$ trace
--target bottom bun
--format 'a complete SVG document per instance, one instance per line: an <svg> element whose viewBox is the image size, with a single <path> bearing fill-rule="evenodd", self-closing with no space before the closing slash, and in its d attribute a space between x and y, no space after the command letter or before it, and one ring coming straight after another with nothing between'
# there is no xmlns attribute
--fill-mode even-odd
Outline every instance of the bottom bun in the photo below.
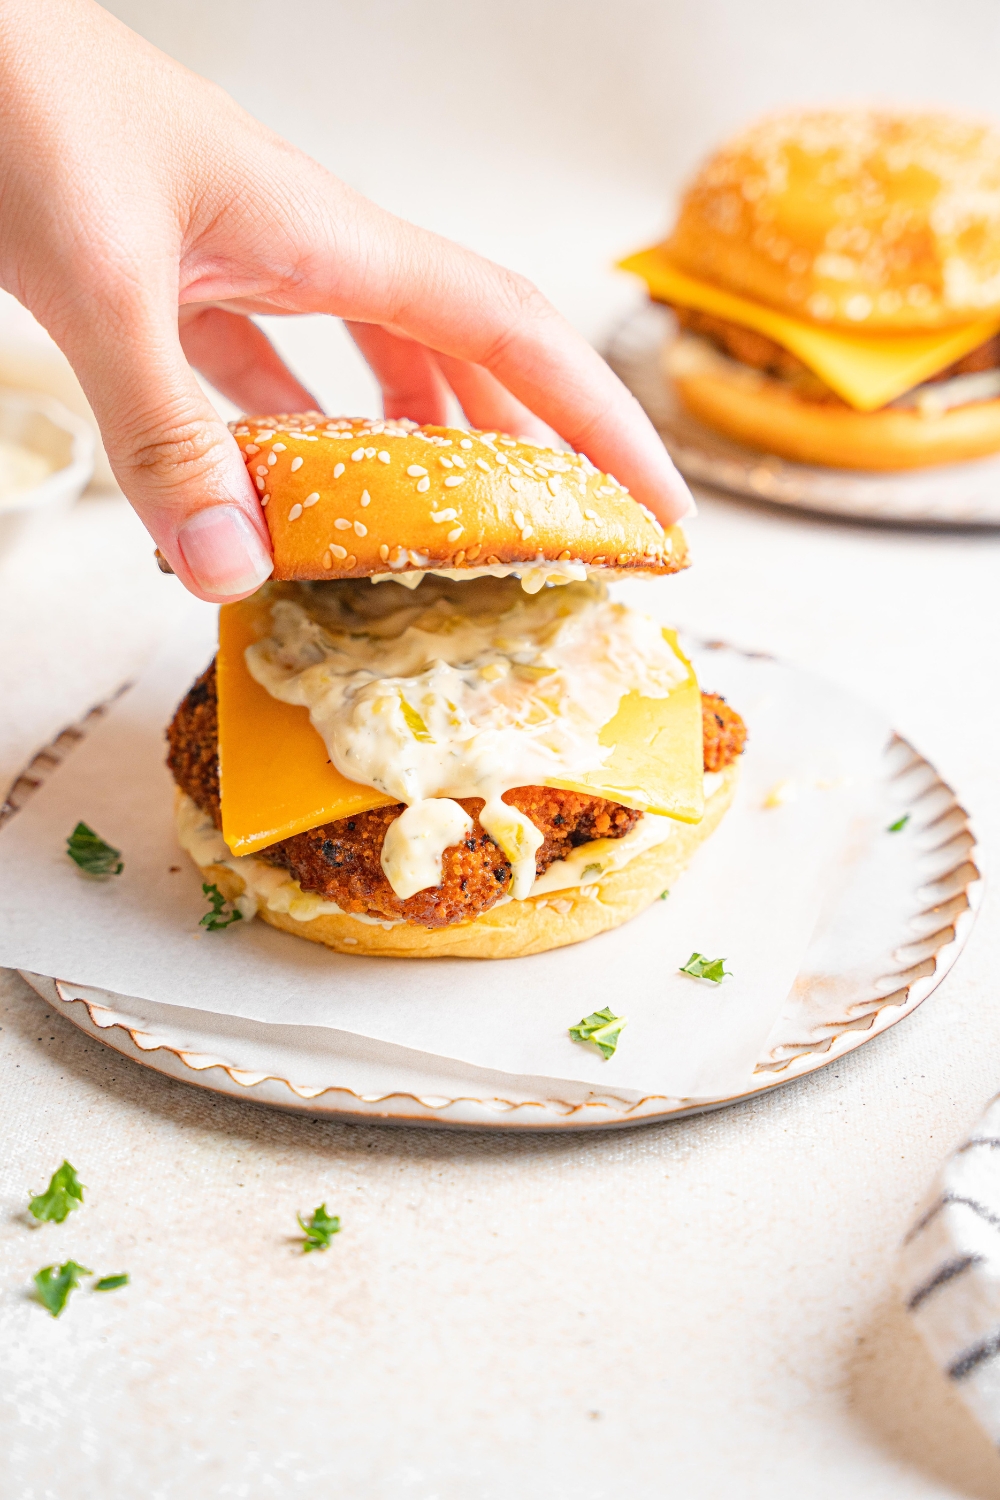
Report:
<svg viewBox="0 0 1000 1500"><path fill-rule="evenodd" d="M387 929L343 914L324 914L305 922L261 906L258 915L273 927L348 954L418 958L457 957L490 959L526 956L579 942L627 922L657 899L679 877L697 848L716 828L733 799L739 769L734 765L723 771L707 800L704 818L697 824L676 823L665 841L643 852L625 866L588 886L496 906L471 922L433 930L402 924ZM223 865L199 866L206 881L215 883L228 901L240 896L246 887L241 876Z"/></svg>
<svg viewBox="0 0 1000 1500"><path fill-rule="evenodd" d="M805 400L779 381L718 355L701 340L685 339L668 346L665 371L684 408L705 425L752 448L799 462L830 467L880 471L904 470L973 459L1000 451L1000 400L979 401L928 416L910 408L886 408L868 413L835 403L827 404Z"/></svg>

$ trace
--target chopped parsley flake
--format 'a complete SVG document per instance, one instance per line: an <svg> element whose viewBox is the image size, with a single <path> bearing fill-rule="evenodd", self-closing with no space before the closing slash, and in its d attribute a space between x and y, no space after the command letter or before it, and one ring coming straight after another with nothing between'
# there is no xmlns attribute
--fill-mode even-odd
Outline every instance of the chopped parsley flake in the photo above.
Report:
<svg viewBox="0 0 1000 1500"><path fill-rule="evenodd" d="M297 1215L298 1222L304 1234L303 1253L314 1251L324 1251L329 1248L333 1236L341 1230L339 1217L328 1215L325 1203L315 1209L310 1220L305 1222L301 1214Z"/></svg>
<svg viewBox="0 0 1000 1500"><path fill-rule="evenodd" d="M79 1181L76 1171L70 1163L64 1160L61 1166L52 1174L48 1187L42 1194L32 1197L29 1203L29 1211L37 1220L62 1223L71 1212L83 1204L84 1185Z"/></svg>
<svg viewBox="0 0 1000 1500"><path fill-rule="evenodd" d="M72 1259L60 1265L52 1265L42 1268L33 1278L37 1291L38 1299L53 1317L58 1317L64 1308L70 1292L80 1286L80 1277L92 1274L88 1269L79 1265Z"/></svg>
<svg viewBox="0 0 1000 1500"><path fill-rule="evenodd" d="M605 1059L610 1058L616 1050L621 1032L628 1023L624 1017L615 1016L608 1007L590 1014L568 1030L572 1040L583 1043L590 1042L598 1047Z"/></svg>
<svg viewBox="0 0 1000 1500"><path fill-rule="evenodd" d="M228 913L224 912L227 902L216 884L203 883L202 888L204 894L210 902L211 910L202 917L199 925L210 931L220 930L242 919L242 914L234 904Z"/></svg>
<svg viewBox="0 0 1000 1500"><path fill-rule="evenodd" d="M84 822L79 821L67 841L67 853L82 871L88 874L98 876L119 875L124 867L118 850L108 844Z"/></svg>
<svg viewBox="0 0 1000 1500"><path fill-rule="evenodd" d="M665 889L667 890L662 891L659 897L660 900L663 901L669 897L670 893L669 889Z"/></svg>
<svg viewBox="0 0 1000 1500"><path fill-rule="evenodd" d="M120 1288L129 1284L129 1277L128 1273L120 1273L102 1277L95 1284L92 1290L100 1292L108 1291Z"/></svg>
<svg viewBox="0 0 1000 1500"><path fill-rule="evenodd" d="M698 952L694 952L685 965L681 966L679 972L717 984L721 983L725 975L731 976L730 972L724 969L725 959L710 960Z"/></svg>
<svg viewBox="0 0 1000 1500"><path fill-rule="evenodd" d="M907 812L888 826L887 832L891 833L895 833L903 830L910 820L911 814Z"/></svg>
<svg viewBox="0 0 1000 1500"><path fill-rule="evenodd" d="M581 875L581 882L586 881L590 875L596 876L602 873L603 867L600 863L594 863L587 864L583 869Z"/></svg>

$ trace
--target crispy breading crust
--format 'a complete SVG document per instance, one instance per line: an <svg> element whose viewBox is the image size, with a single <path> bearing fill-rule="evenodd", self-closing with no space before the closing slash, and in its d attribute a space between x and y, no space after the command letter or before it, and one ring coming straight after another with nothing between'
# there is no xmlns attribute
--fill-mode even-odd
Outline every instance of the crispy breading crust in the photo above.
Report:
<svg viewBox="0 0 1000 1500"><path fill-rule="evenodd" d="M431 930L471 920L495 905L509 888L511 864L478 822L482 798L458 799L474 821L468 839L444 851L442 883L403 900L396 896L381 867L380 857L387 827L404 810L401 804L374 809L292 836L258 852L257 858L289 870L303 888L335 901L346 912L397 919ZM642 813L605 799L547 787L530 786L508 790L503 799L523 812L545 836L535 858L538 875L580 845L598 838L622 838L639 822ZM178 708L167 732L169 747L167 762L178 786L221 828L215 662L200 676ZM740 717L717 696L703 694L703 723L706 770L719 771L740 755L747 733Z"/></svg>

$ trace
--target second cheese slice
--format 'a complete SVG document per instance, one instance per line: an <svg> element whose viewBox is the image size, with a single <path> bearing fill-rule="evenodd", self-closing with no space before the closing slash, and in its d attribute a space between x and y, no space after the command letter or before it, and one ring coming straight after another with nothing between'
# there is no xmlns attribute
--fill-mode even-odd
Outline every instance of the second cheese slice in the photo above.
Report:
<svg viewBox="0 0 1000 1500"><path fill-rule="evenodd" d="M217 665L219 752L223 837L234 855L249 855L289 836L396 801L370 787L347 780L331 763L323 740L310 721L308 710L273 699L247 670L244 653L266 630L270 607L252 598L221 608ZM629 693L600 736L601 744L613 750L605 765L576 781L551 780L551 784L689 822L699 822L704 810L700 690L692 670L687 679L665 699L648 699ZM666 637L676 646L676 636L667 630Z"/></svg>
<svg viewBox="0 0 1000 1500"><path fill-rule="evenodd" d="M869 411L882 407L943 369L990 338L1000 327L997 317L934 333L894 334L853 334L799 319L704 282L677 269L658 246L627 257L619 266L642 277L654 299L712 314L764 334L795 355L856 410Z"/></svg>

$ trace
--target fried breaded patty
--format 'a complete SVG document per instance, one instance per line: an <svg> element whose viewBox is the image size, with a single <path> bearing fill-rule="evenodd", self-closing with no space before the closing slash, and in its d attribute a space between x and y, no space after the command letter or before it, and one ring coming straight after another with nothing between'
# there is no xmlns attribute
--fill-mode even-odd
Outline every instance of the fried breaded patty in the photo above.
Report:
<svg viewBox="0 0 1000 1500"><path fill-rule="evenodd" d="M791 385L802 399L842 406L847 404L796 356L775 341L755 330L736 324L716 315L699 310L674 307L673 310L682 329L706 339L728 357ZM1000 367L1000 335L995 335L938 373L925 379L922 384L940 383L961 375L983 372Z"/></svg>
<svg viewBox="0 0 1000 1500"><path fill-rule="evenodd" d="M468 839L444 851L442 884L402 900L393 891L380 865L381 851L388 825L404 810L402 804L378 808L298 834L258 851L257 858L287 869L303 888L336 902L342 910L390 920L401 918L415 925L434 928L472 919L493 906L507 892L512 872L507 858L477 821L483 799L458 799L474 822ZM637 824L643 813L599 797L539 786L526 786L506 792L503 800L523 812L545 836L535 858L538 874L578 846L598 838L621 838ZM167 762L178 786L221 828L216 677L214 663L200 676L178 708L167 733L169 748ZM741 718L717 696L703 694L705 770L721 770L740 754L747 734Z"/></svg>

